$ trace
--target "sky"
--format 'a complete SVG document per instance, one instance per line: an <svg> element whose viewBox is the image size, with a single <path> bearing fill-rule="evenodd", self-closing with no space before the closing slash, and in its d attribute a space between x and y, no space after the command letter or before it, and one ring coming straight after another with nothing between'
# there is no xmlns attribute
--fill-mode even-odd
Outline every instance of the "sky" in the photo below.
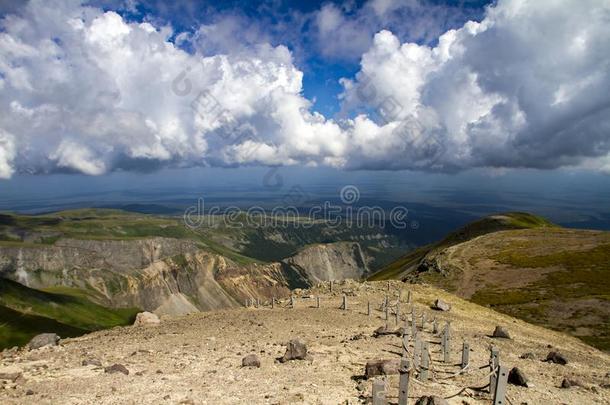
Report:
<svg viewBox="0 0 610 405"><path fill-rule="evenodd" d="M572 176L587 176L591 194L608 191L610 168L610 0L547 0L450 1L430 0L305 1L204 1L104 0L0 1L0 194L18 198L20 186L61 178L64 192L77 192L82 179L102 178L117 183L155 173L174 173L175 179L195 175L216 177L226 169L233 182L255 170L279 166L304 173L340 173L332 178L350 177L349 173L392 173L378 178L413 177L465 187L472 175L491 180L503 177L509 192L522 180L538 185L544 178L573 185ZM537 187L526 187L534 197Z"/></svg>

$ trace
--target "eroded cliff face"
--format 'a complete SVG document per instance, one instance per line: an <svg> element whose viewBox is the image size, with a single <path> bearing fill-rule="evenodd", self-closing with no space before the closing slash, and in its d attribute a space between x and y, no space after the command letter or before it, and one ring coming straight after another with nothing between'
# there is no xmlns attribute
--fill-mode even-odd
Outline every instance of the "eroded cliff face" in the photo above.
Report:
<svg viewBox="0 0 610 405"><path fill-rule="evenodd" d="M367 270L365 257L357 243L339 243L310 247L282 263L258 264L238 264L228 258L204 250L191 241L166 238L153 238L138 240L86 240L60 239L53 245L34 245L18 247L0 247L0 277L8 278L36 289L61 286L86 290L94 300L106 306L119 307L137 307L144 310L173 315L201 311L242 306L247 299L269 300L272 296L277 298L289 296L291 289L308 287L326 280L359 279Z"/></svg>
<svg viewBox="0 0 610 405"><path fill-rule="evenodd" d="M359 244L354 242L340 242L336 243L315 245L302 250L293 256L283 261L284 266L289 269L303 273L312 284L316 284L324 281L350 279L358 280L368 273L367 259L363 253Z"/></svg>

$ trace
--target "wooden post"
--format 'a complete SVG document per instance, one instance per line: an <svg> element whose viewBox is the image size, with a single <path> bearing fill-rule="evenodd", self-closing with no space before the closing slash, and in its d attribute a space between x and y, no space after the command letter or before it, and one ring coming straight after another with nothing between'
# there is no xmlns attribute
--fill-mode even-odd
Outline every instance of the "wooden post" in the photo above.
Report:
<svg viewBox="0 0 610 405"><path fill-rule="evenodd" d="M370 318L371 314L371 304L369 300L367 303L367 316L369 316Z"/></svg>
<svg viewBox="0 0 610 405"><path fill-rule="evenodd" d="M493 392L494 396L493 405L506 405L506 395L508 375L509 373L507 366L499 365L497 369L498 373L497 380L495 388Z"/></svg>
<svg viewBox="0 0 610 405"><path fill-rule="evenodd" d="M400 317L400 306L398 303L396 308L395 315L395 320L396 326L398 326Z"/></svg>
<svg viewBox="0 0 610 405"><path fill-rule="evenodd" d="M398 405L408 405L408 396L410 373L411 375L410 363L408 359L404 358L401 361L399 371L400 376L399 385L399 400Z"/></svg>
<svg viewBox="0 0 610 405"><path fill-rule="evenodd" d="M499 349L495 346L490 349L490 372L492 372L490 376L490 393L494 393L496 388L497 378L497 373L499 365Z"/></svg>
<svg viewBox="0 0 610 405"><path fill-rule="evenodd" d="M316 305L318 309L321 307L320 302L321 301L320 296L317 296L316 299Z"/></svg>
<svg viewBox="0 0 610 405"><path fill-rule="evenodd" d="M428 380L428 372L430 365L430 358L429 351L428 342L423 342L421 352L421 363L420 367L419 380L423 382Z"/></svg>
<svg viewBox="0 0 610 405"><path fill-rule="evenodd" d="M271 308L274 309L275 305L275 297L272 297L271 302Z"/></svg>
<svg viewBox="0 0 610 405"><path fill-rule="evenodd" d="M256 308L259 308L260 306L260 301L258 297L256 300Z"/></svg>
<svg viewBox="0 0 610 405"><path fill-rule="evenodd" d="M426 316L424 312L422 315L422 321L421 328L423 332L425 328L426 319Z"/></svg>
<svg viewBox="0 0 610 405"><path fill-rule="evenodd" d="M409 303L410 305L412 298L412 294L410 290L409 290L407 294L407 303Z"/></svg>
<svg viewBox="0 0 610 405"><path fill-rule="evenodd" d="M461 368L464 369L469 363L469 355L470 351L468 342L464 341L463 343L462 354Z"/></svg>
<svg viewBox="0 0 610 405"><path fill-rule="evenodd" d="M433 334L438 334L438 323L436 319L436 316L433 321Z"/></svg>
<svg viewBox="0 0 610 405"><path fill-rule="evenodd" d="M402 338L402 342L403 346L402 351L402 357L407 357L410 337L408 333L405 333Z"/></svg>
<svg viewBox="0 0 610 405"><path fill-rule="evenodd" d="M342 309L345 310L347 310L347 297L344 293L343 298Z"/></svg>
<svg viewBox="0 0 610 405"><path fill-rule="evenodd" d="M333 291L333 280L330 280L330 293L334 292Z"/></svg>
<svg viewBox="0 0 610 405"><path fill-rule="evenodd" d="M290 300L290 306L293 310L295 306L295 302L294 297L295 296L291 295Z"/></svg>
<svg viewBox="0 0 610 405"><path fill-rule="evenodd" d="M449 328L445 327L442 338L443 344L443 361L446 363L450 363L450 341Z"/></svg>
<svg viewBox="0 0 610 405"><path fill-rule="evenodd" d="M413 357L414 365L416 368L420 366L421 362L422 341L419 333L416 333L415 335L414 352Z"/></svg>
<svg viewBox="0 0 610 405"><path fill-rule="evenodd" d="M390 290L390 281L387 281L387 291L389 294Z"/></svg>
<svg viewBox="0 0 610 405"><path fill-rule="evenodd" d="M381 379L375 379L373 382L372 397L373 395L373 405L387 405L386 395L385 388L385 382Z"/></svg>
<svg viewBox="0 0 610 405"><path fill-rule="evenodd" d="M247 308L249 305L249 301L247 298L245 301L245 307Z"/></svg>
<svg viewBox="0 0 610 405"><path fill-rule="evenodd" d="M389 308L386 304L385 309L385 316L386 324L389 318Z"/></svg>

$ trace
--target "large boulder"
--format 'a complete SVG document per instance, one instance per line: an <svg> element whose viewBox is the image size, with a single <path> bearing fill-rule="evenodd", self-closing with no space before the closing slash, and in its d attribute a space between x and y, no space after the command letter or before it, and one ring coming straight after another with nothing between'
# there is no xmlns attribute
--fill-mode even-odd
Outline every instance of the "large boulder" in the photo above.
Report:
<svg viewBox="0 0 610 405"><path fill-rule="evenodd" d="M400 363L400 359L380 359L376 360L368 361L365 366L365 374L366 378L370 378L375 376L388 375L392 375L399 374Z"/></svg>
<svg viewBox="0 0 610 405"><path fill-rule="evenodd" d="M528 387L528 380L523 371L516 367L515 367L510 370L508 377L508 383L513 385L525 387Z"/></svg>
<svg viewBox="0 0 610 405"><path fill-rule="evenodd" d="M56 346L61 338L57 334L53 333L43 333L45 334L40 334L36 336L28 343L27 347L32 350L38 349L47 346Z"/></svg>
<svg viewBox="0 0 610 405"><path fill-rule="evenodd" d="M261 364L260 359L257 354L252 354L245 356L242 360L242 367L253 367L260 368Z"/></svg>
<svg viewBox="0 0 610 405"><path fill-rule="evenodd" d="M562 388L566 389L570 388L575 387L580 387L583 385L580 381L573 378L567 377L566 377L562 380L561 387Z"/></svg>
<svg viewBox="0 0 610 405"><path fill-rule="evenodd" d="M109 374L121 373L125 375L129 375L129 371L124 365L120 364L115 364L113 365L105 368L104 371Z"/></svg>
<svg viewBox="0 0 610 405"><path fill-rule="evenodd" d="M565 356L559 352L554 351L550 351L545 360L547 362L549 362L562 365L566 365L568 362Z"/></svg>
<svg viewBox="0 0 610 405"><path fill-rule="evenodd" d="M435 310L442 311L450 311L451 307L451 305L441 299L436 299L434 303L431 308Z"/></svg>
<svg viewBox="0 0 610 405"><path fill-rule="evenodd" d="M492 335L493 338L500 338L511 339L511 337L509 333L504 327L500 326L496 326L494 331Z"/></svg>
<svg viewBox="0 0 610 405"><path fill-rule="evenodd" d="M150 312L142 312L137 314L135 321L133 325L136 326L152 326L159 325L160 321L159 317L155 314Z"/></svg>
<svg viewBox="0 0 610 405"><path fill-rule="evenodd" d="M293 360L304 360L308 358L307 351L307 346L301 340L297 339L292 339L294 340L289 341L287 345L286 351L284 355L280 360L282 363Z"/></svg>

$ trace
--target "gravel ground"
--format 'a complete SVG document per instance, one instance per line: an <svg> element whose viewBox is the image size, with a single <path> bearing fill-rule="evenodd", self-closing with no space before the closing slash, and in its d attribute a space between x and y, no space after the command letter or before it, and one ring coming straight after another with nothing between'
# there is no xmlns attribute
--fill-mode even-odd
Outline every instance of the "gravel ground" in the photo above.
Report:
<svg viewBox="0 0 610 405"><path fill-rule="evenodd" d="M400 338L396 336L372 337L374 330L385 324L384 312L379 310L386 295L395 302L401 290L401 314L407 314L413 306L417 314L426 313L428 320L436 316L440 326L451 320L451 364L442 363L438 336L432 334L432 323L426 323L423 336L430 344L432 363L432 379L426 382L411 381L409 394L411 403L424 394L448 397L449 404L489 404L491 400L487 391L461 390L465 387L482 387L488 383L489 369L480 368L488 363L490 345L499 347L501 363L511 368L517 365L529 379L529 388L508 385L508 398L511 404L610 404L610 356L586 345L574 338L520 321L468 302L429 286L382 282L362 283L348 281L336 284L332 294L327 285L307 291L296 291L296 308L290 310L286 299L274 308L242 309L193 314L181 317L164 318L159 326L117 328L61 341L60 346L20 352L4 351L0 360L0 373L13 370L23 374L15 381L0 380L0 404L282 404L353 404L370 402L372 381L363 377L365 363L370 360L399 358L402 351ZM307 344L311 358L280 363L276 359L284 354L287 341L298 337ZM467 340L471 348L471 364L465 373L454 376L460 369L462 340ZM567 366L542 362L550 350L559 350L568 360ZM429 308L435 298L442 298L453 305L450 312L436 312ZM389 376L387 380L390 402L397 403L398 376ZM261 368L243 368L242 357L255 353L261 360ZM490 338L496 324L504 326L512 336L511 340ZM105 372L103 368L120 363L129 371L129 375ZM559 388L565 376L582 382L582 387ZM348 300L348 311L339 309L344 292ZM102 365L83 365L83 360L98 360ZM534 359L519 359L524 352L534 353ZM413 304L406 303L408 289L412 292ZM370 318L366 313L369 300L373 310ZM321 309L315 308L317 295L321 297ZM395 328L395 317L391 315L388 325Z"/></svg>

